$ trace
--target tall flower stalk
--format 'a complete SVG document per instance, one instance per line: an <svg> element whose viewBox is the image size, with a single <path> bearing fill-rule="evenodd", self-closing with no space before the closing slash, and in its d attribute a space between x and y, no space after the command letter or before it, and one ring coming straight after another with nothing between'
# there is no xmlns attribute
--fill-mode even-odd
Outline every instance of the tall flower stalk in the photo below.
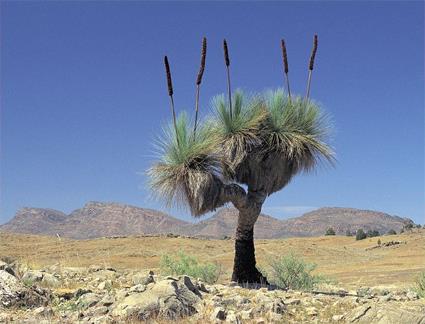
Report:
<svg viewBox="0 0 425 324"><path fill-rule="evenodd" d="M316 35L314 35L313 47L312 50L309 63L309 69L307 85L307 89L305 99L307 101L309 99L311 82L313 68L314 66L314 62L317 50L318 44L318 36Z"/></svg>
<svg viewBox="0 0 425 324"><path fill-rule="evenodd" d="M226 67L227 75L227 82L229 106L230 118L232 118L232 99L231 90L230 71L230 62L228 50L228 47L226 39L224 39L223 42L223 46L225 63Z"/></svg>
<svg viewBox="0 0 425 324"><path fill-rule="evenodd" d="M207 41L206 37L203 37L202 43L201 56L200 68L197 76L196 85L195 109L195 118L193 136L195 140L196 135L198 116L199 105L200 87L202 80L203 75L205 68L206 57L207 45Z"/></svg>
<svg viewBox="0 0 425 324"><path fill-rule="evenodd" d="M179 146L179 140L177 130L176 116L174 104L173 95L173 90L171 73L168 58L167 56L164 56L164 62L166 73L167 82L168 92L170 99L170 106L172 111L173 119L173 123L176 134L176 137L177 143Z"/></svg>
<svg viewBox="0 0 425 324"><path fill-rule="evenodd" d="M285 43L284 39L281 39L282 56L283 60L285 77L288 95L289 99L291 98L291 94L290 87L289 78L288 71L289 73L289 68L287 56L287 52Z"/></svg>

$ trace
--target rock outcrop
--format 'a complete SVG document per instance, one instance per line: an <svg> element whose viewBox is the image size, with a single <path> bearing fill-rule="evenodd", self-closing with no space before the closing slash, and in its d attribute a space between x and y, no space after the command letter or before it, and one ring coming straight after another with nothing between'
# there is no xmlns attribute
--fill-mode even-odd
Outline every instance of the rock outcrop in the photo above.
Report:
<svg viewBox="0 0 425 324"><path fill-rule="evenodd" d="M178 276L158 277L151 271L117 270L109 267L93 266L89 268L67 268L56 265L40 270L27 270L16 276L4 270L0 270L0 322L45 323L120 323L126 321L140 321L161 322L181 319L185 323L334 323L403 324L410 323L425 324L425 301L414 292L409 290L361 287L356 291L350 291L330 285L323 286L321 291L310 292L281 290L270 287L251 289L232 283L228 285L216 284L209 285L187 276ZM58 285L51 286L42 279L50 276L58 280ZM10 265L3 263L0 267L5 268Z"/></svg>

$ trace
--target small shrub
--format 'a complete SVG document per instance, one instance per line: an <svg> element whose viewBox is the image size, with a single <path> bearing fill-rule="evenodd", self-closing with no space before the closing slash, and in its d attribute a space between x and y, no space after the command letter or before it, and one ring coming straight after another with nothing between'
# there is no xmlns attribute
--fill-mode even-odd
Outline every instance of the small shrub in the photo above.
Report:
<svg viewBox="0 0 425 324"><path fill-rule="evenodd" d="M378 239L377 243L380 247L381 243L381 241L382 240Z"/></svg>
<svg viewBox="0 0 425 324"><path fill-rule="evenodd" d="M324 276L311 274L317 268L315 264L306 262L301 258L292 253L291 253L280 258L269 259L270 272L266 273L262 270L263 274L265 274L271 282L280 288L285 289L312 290L317 284L330 281L326 278Z"/></svg>
<svg viewBox="0 0 425 324"><path fill-rule="evenodd" d="M346 231L346 236L350 236L349 237L353 236L353 233L349 230Z"/></svg>
<svg viewBox="0 0 425 324"><path fill-rule="evenodd" d="M416 278L415 285L414 289L418 295L422 298L425 298L425 271L422 271L419 276Z"/></svg>
<svg viewBox="0 0 425 324"><path fill-rule="evenodd" d="M332 235L336 235L335 230L331 227L329 227L326 231L325 235L327 236Z"/></svg>
<svg viewBox="0 0 425 324"><path fill-rule="evenodd" d="M404 229L406 230L410 230L413 229L414 225L413 223L406 223L408 224L404 225Z"/></svg>
<svg viewBox="0 0 425 324"><path fill-rule="evenodd" d="M186 275L190 276L194 278L199 278L208 283L212 284L217 282L222 272L220 264L212 263L199 263L198 259L192 256L190 256L181 251L175 256L163 255L161 259L160 264L161 274L168 275Z"/></svg>
<svg viewBox="0 0 425 324"><path fill-rule="evenodd" d="M364 233L363 229L358 229L356 233L356 240L362 240L366 238L367 236L365 232Z"/></svg>
<svg viewBox="0 0 425 324"><path fill-rule="evenodd" d="M416 227L417 228L419 229L422 228L421 224L417 224Z"/></svg>
<svg viewBox="0 0 425 324"><path fill-rule="evenodd" d="M379 231L375 230L368 230L366 234L368 238L369 237L375 237L380 236L380 235Z"/></svg>
<svg viewBox="0 0 425 324"><path fill-rule="evenodd" d="M387 235L396 235L397 234L395 230L394 229L390 229L387 233Z"/></svg>

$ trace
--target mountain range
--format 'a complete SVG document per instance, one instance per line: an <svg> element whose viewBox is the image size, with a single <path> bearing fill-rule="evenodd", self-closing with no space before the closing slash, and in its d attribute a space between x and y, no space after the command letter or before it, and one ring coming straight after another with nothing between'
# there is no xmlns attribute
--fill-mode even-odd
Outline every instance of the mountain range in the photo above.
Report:
<svg viewBox="0 0 425 324"><path fill-rule="evenodd" d="M77 239L88 239L102 237L138 235L145 234L173 234L197 237L215 238L232 237L235 231L238 214L237 210L233 208L222 208L211 217L197 223L187 222L173 217L160 211L116 203L90 202L81 208L73 211L68 215L58 210L43 208L23 208L17 211L16 215L8 222L0 227L0 231L46 235L55 235ZM407 223L414 223L410 219L386 214L381 212L337 207L325 207L307 213L299 217L282 220L263 214L260 215L255 226L255 238L278 238L300 236L316 236L323 235L328 228L332 227L337 234L345 234L348 229L353 232L360 228L367 230L377 230L381 233L385 233L392 229L398 231Z"/></svg>

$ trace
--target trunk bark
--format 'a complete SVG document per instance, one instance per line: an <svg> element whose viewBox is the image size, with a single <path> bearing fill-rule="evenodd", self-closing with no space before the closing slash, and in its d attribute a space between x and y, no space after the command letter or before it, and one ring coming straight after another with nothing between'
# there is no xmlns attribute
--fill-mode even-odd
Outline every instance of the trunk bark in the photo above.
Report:
<svg viewBox="0 0 425 324"><path fill-rule="evenodd" d="M234 265L232 277L232 281L240 283L253 283L265 285L269 284L266 278L260 273L256 267L254 240L254 226L261 211L262 204L266 196L260 193L248 191L245 204L239 208L239 214L235 240L235 252Z"/></svg>

